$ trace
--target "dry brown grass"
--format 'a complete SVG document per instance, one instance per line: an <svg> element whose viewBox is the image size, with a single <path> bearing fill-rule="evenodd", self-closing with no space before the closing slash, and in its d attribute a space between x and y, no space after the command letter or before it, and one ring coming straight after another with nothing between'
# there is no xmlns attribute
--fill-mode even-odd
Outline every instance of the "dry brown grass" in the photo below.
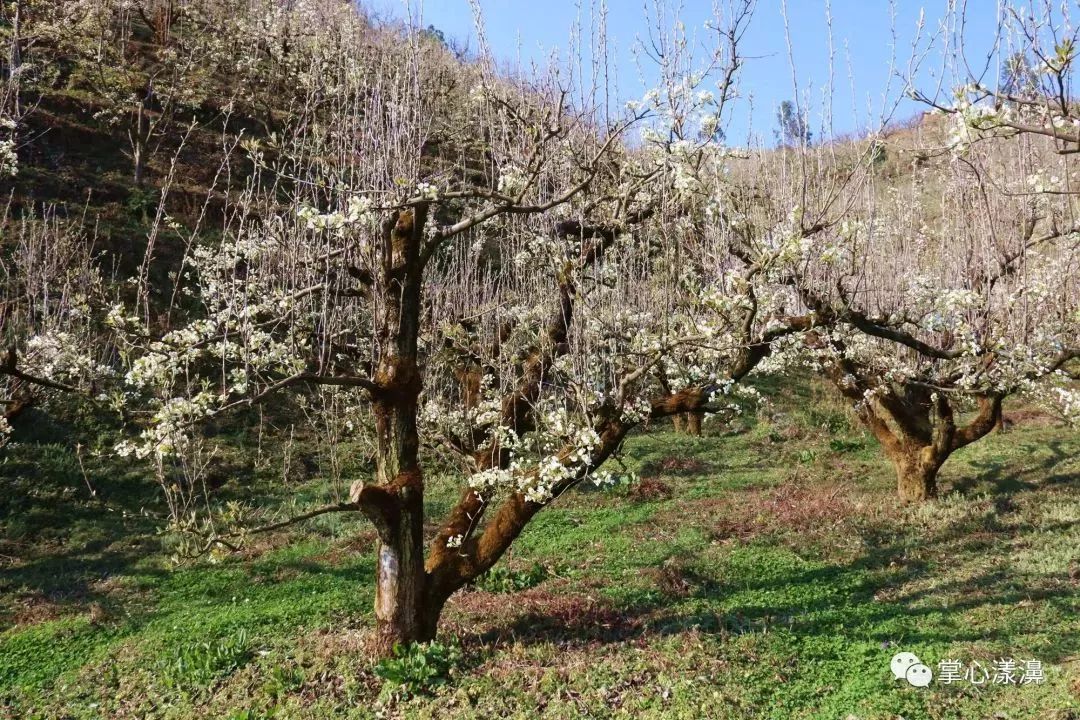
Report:
<svg viewBox="0 0 1080 720"><path fill-rule="evenodd" d="M633 500L641 502L668 499L673 496L673 491L669 484L655 477L647 477L642 479L632 487L629 493L629 497Z"/></svg>
<svg viewBox="0 0 1080 720"><path fill-rule="evenodd" d="M832 533L846 523L894 513L891 503L870 502L848 483L814 484L795 477L773 487L732 491L721 496L698 499L680 504L677 508L665 509L658 514L656 521L661 526L681 518L681 522L709 527L712 538L723 542L734 541L743 542L764 536L787 534L815 535Z"/></svg>
<svg viewBox="0 0 1080 720"><path fill-rule="evenodd" d="M601 645L612 641L636 636L643 631L646 621L644 616L628 615L605 600L589 594L561 592L548 585L537 587L509 596L476 590L457 594L449 601L444 618L448 634L461 636L463 645L477 644L498 647L516 643L531 644L549 642L559 646Z"/></svg>
<svg viewBox="0 0 1080 720"><path fill-rule="evenodd" d="M19 626L26 626L57 619L69 613L70 609L40 593L31 593L20 598L14 603L12 612L2 619L4 625Z"/></svg>

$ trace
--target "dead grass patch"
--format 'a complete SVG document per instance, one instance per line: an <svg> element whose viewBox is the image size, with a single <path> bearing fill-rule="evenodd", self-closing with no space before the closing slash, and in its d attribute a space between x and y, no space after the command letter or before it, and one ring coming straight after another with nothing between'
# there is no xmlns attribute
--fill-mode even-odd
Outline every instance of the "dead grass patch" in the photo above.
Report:
<svg viewBox="0 0 1080 720"><path fill-rule="evenodd" d="M250 535L244 538L244 544L236 555L244 561L258 559L263 555L290 545L296 537L290 533L280 532L254 535Z"/></svg>
<svg viewBox="0 0 1080 720"><path fill-rule="evenodd" d="M328 663L335 658L346 656L371 656L375 649L375 633L371 627L324 627L299 637L297 641L297 652L318 661L314 664Z"/></svg>
<svg viewBox="0 0 1080 720"><path fill-rule="evenodd" d="M643 478L652 478L664 475L677 475L686 476L701 475L708 472L713 468L710 464L697 458L684 455L674 455L664 457L658 460L647 462L641 467L641 474Z"/></svg>
<svg viewBox="0 0 1080 720"><path fill-rule="evenodd" d="M652 477L647 477L642 479L637 483L633 485L629 493L630 499L635 501L644 502L668 499L673 496L673 490L668 484L658 478Z"/></svg>
<svg viewBox="0 0 1080 720"><path fill-rule="evenodd" d="M644 569L641 574L653 581L658 589L666 595L681 598L689 596L696 587L696 579L693 573L687 570L679 560L669 559L659 567Z"/></svg>
<svg viewBox="0 0 1080 720"><path fill-rule="evenodd" d="M688 501L661 513L656 520L656 525L665 526L676 521L685 526L690 524L708 528L713 539L748 541L760 536L784 533L811 533L830 532L840 525L866 513L875 504L863 502L847 483L821 485L813 484L797 478L773 487L732 491L721 496Z"/></svg>
<svg viewBox="0 0 1080 720"><path fill-rule="evenodd" d="M1008 429L1021 424L1031 426L1040 426L1040 427L1061 425L1061 421L1053 415L1039 408L1021 408L1003 414L1003 426Z"/></svg>
<svg viewBox="0 0 1080 720"><path fill-rule="evenodd" d="M647 622L644 616L627 613L602 600L586 595L554 592L547 588L535 588L513 595L513 602L507 602L506 597L481 591L459 593L450 600L445 617L444 631L462 638L463 645L473 644L499 647L518 643L530 644L551 643L561 647L604 644L624 640L641 635Z"/></svg>
<svg viewBox="0 0 1080 720"><path fill-rule="evenodd" d="M11 608L3 619L4 625L19 626L28 626L57 619L70 613L70 607L51 599L41 592L35 592L24 595L11 603Z"/></svg>

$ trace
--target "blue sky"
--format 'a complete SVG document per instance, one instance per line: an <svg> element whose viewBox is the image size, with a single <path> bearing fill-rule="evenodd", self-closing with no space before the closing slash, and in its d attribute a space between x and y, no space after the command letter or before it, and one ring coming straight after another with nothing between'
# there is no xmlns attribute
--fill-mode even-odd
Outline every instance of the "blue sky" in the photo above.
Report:
<svg viewBox="0 0 1080 720"><path fill-rule="evenodd" d="M888 0L832 0L835 90L832 125L837 133L856 132L876 124L884 104L895 25L897 63L902 71L906 66L920 13L925 7L926 30L935 31L946 10L946 0L895 0L893 21ZM743 144L751 132L771 141L778 103L794 96L780 0L761 0L741 50L749 59L742 79L742 94L754 102L743 101L736 110L727 136L733 144ZM565 51L579 11L587 17L590 0L480 0L492 53L503 63L546 59L555 48ZM829 77L829 55L825 0L787 0L797 79L801 95L817 107L811 112L811 126L820 136L822 96ZM621 99L639 98L644 92L631 48L647 32L642 0L609 0L608 34L613 45ZM410 0L414 16L422 12L422 25L434 25L448 37L477 48L473 17L466 0ZM998 13L998 0L969 0L966 34L974 54L984 56L993 41ZM681 18L688 30L700 29L712 15L712 0L684 0ZM407 0L372 0L361 3L386 16L406 17ZM922 85L934 87L929 67L941 68L941 55L931 55L922 76ZM908 101L902 103L894 119L902 120L921 111L922 107ZM894 98L900 93L899 81L894 79L890 95Z"/></svg>

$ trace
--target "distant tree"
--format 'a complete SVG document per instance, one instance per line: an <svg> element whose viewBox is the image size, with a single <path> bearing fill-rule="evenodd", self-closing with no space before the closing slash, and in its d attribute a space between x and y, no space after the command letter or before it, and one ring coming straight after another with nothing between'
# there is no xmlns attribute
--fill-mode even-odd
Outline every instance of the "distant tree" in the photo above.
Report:
<svg viewBox="0 0 1080 720"><path fill-rule="evenodd" d="M62 396L88 396L113 374L105 362L112 358L106 332L92 312L103 305L104 284L94 262L92 237L88 237L80 222L64 219L52 207L24 214L18 221L10 218L10 207L0 208L0 234L5 241L0 253L0 333L3 343L0 353L0 447L6 443L15 421L30 407L47 408Z"/></svg>
<svg viewBox="0 0 1080 720"><path fill-rule="evenodd" d="M444 33L444 32L433 25L430 25L423 31L423 35L429 39L433 40L444 46L449 46Z"/></svg>
<svg viewBox="0 0 1080 720"><path fill-rule="evenodd" d="M135 5L97 2L45 4L40 17L25 30L42 36L77 69L68 79L69 89L93 94L97 101L93 119L127 137L127 152L132 164L132 180L135 186L144 186L148 166L177 128L191 125L196 119L198 109L212 93L209 71L213 57L222 52L223 34L211 32L174 33L174 24L181 12L173 0L148 0ZM153 39L139 55L133 54L132 49L148 32Z"/></svg>
<svg viewBox="0 0 1080 720"><path fill-rule="evenodd" d="M938 165L934 189L894 193L852 209L853 219L839 233L816 236L821 246L808 248L797 278L805 303L830 330L813 343L816 362L844 396L895 467L899 499L916 503L938 495L937 473L953 453L983 438L1002 423L1002 401L1015 394L1044 405L1069 422L1080 422L1076 377L1080 355L1075 339L1080 331L1080 296L1074 269L1080 261L1079 228L1069 199L1058 189L1065 162L1056 156L1052 140L1034 132L1021 144L1008 135L988 136L961 149L965 163ZM1009 193L982 179L990 177L1007 188L1027 181L1029 193Z"/></svg>
<svg viewBox="0 0 1080 720"><path fill-rule="evenodd" d="M1000 88L1000 93L1004 96L1022 98L1038 94L1040 86L1037 72L1024 52L1016 52L1005 61Z"/></svg>
<svg viewBox="0 0 1080 720"><path fill-rule="evenodd" d="M781 145L791 146L810 145L812 136L805 113L800 112L795 103L789 100L785 100L780 105L777 111L777 117L778 127L775 132L776 139Z"/></svg>

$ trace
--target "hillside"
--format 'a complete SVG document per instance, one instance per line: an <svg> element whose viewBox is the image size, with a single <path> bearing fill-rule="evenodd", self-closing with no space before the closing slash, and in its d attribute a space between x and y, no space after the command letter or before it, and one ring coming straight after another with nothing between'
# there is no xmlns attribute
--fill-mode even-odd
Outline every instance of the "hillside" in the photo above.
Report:
<svg viewBox="0 0 1080 720"><path fill-rule="evenodd" d="M735 718L870 720L1080 719L1080 243L1069 146L1052 128L1080 128L1071 105L1032 132L1005 124L1039 103L996 97L920 115L870 136L813 139L785 103L797 137L754 148L726 148L722 122L745 96L738 80L753 2L735 2L699 49L680 21L653 40L659 85L635 103L610 102L604 31L549 67L505 71L489 56L453 51L436 29L378 22L349 0L17 0L0 8L0 558L0 719ZM922 686L889 668L897 652L915 653L935 680Z"/></svg>

